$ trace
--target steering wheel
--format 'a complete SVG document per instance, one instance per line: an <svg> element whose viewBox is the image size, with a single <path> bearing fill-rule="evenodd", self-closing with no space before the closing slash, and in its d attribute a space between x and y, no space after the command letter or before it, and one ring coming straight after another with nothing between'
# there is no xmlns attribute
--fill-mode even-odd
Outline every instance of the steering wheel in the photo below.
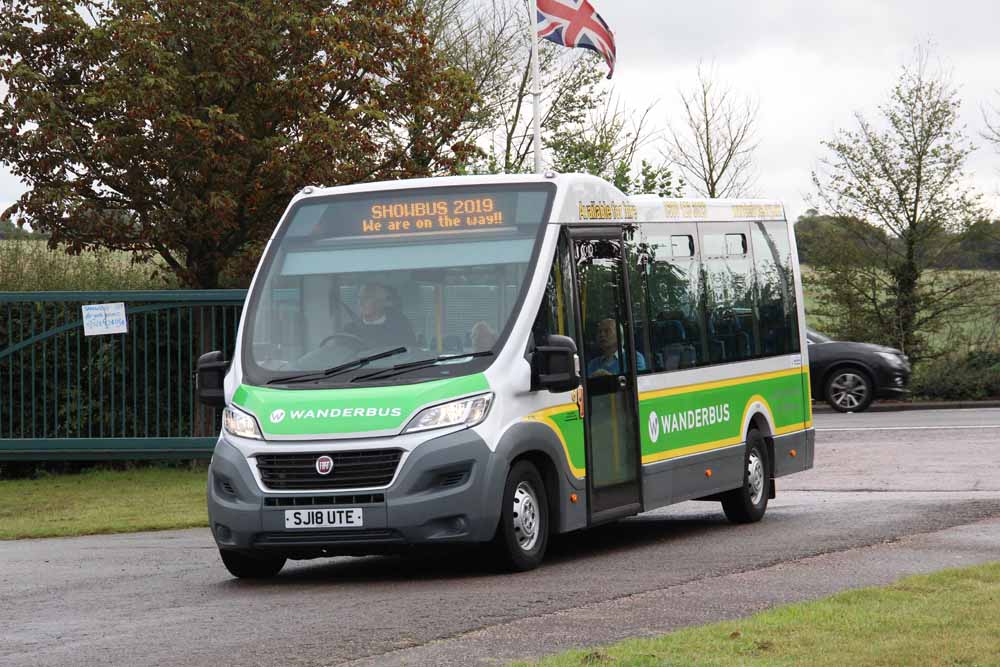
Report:
<svg viewBox="0 0 1000 667"><path fill-rule="evenodd" d="M333 341L342 341L347 343L354 347L355 351L359 351L367 347L367 343L357 336L352 334L342 332L333 334L323 339L320 345L321 348L326 346Z"/></svg>

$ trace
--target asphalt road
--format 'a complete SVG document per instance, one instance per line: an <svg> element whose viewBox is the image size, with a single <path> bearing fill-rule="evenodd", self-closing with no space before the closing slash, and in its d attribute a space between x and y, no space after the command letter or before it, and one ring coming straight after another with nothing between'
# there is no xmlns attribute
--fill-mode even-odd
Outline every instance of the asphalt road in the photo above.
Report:
<svg viewBox="0 0 1000 667"><path fill-rule="evenodd" d="M348 558L290 564L278 579L264 583L232 580L220 564L207 530L0 542L0 665L462 665L489 664L751 613L777 603L819 597L844 588L890 582L903 575L1000 558L1000 409L839 415L818 413L816 469L781 481L764 522L748 526L729 526L715 503L687 503L554 541L546 566L523 575L496 575L483 568L475 551L434 558Z"/></svg>

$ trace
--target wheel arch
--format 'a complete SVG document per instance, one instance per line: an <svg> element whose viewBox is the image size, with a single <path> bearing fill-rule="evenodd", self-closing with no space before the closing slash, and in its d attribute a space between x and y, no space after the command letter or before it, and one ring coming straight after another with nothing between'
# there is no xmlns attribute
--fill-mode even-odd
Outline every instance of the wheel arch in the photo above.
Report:
<svg viewBox="0 0 1000 667"><path fill-rule="evenodd" d="M530 449L519 454L510 462L508 470L512 469L519 462L526 461L532 464L541 475L544 486L545 498L549 516L549 531L550 535L558 532L558 528L562 522L562 514L559 502L559 491L560 487L557 469L555 464L547 453L539 449Z"/></svg>
<svg viewBox="0 0 1000 667"><path fill-rule="evenodd" d="M852 368L864 372L868 378L872 385L872 389L875 390L875 373L871 366L864 362L858 360L851 359L838 361L830 365L826 370L822 378L820 385L820 391L822 395L822 399L826 400L825 394L827 385L829 381L836 372L846 369Z"/></svg>
<svg viewBox="0 0 1000 667"><path fill-rule="evenodd" d="M575 477L571 472L563 446L551 428L540 422L525 421L514 425L505 432L498 445L489 477L486 502L496 502L498 508L509 472L518 461L527 460L533 464L541 476L545 487L546 503L549 510L550 532L566 532L586 525L585 480ZM571 493L577 493L580 502L571 505L569 498Z"/></svg>

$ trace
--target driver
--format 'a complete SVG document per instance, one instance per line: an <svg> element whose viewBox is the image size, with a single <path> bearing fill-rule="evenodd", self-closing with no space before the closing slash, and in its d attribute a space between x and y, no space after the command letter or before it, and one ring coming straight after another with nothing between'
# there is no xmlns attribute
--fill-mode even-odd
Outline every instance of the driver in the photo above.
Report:
<svg viewBox="0 0 1000 667"><path fill-rule="evenodd" d="M625 366L621 363L618 345L618 326L616 320L612 318L607 318L597 323L597 341L600 355L591 359L587 366L587 377L596 377L613 375L617 376L622 374ZM643 355L637 351L636 356L637 367L639 371L647 370Z"/></svg>
<svg viewBox="0 0 1000 667"><path fill-rule="evenodd" d="M375 283L367 283L361 287L359 296L360 306L360 319L351 322L344 328L344 332L357 337L363 341L368 349L386 349L395 346L404 346L412 348L415 344L415 336L411 324L398 308L394 308L390 302L390 292L385 286Z"/></svg>

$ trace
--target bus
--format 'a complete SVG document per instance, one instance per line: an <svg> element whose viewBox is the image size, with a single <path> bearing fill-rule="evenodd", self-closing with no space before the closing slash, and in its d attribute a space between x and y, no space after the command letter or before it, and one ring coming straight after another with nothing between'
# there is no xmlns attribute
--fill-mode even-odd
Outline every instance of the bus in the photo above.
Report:
<svg viewBox="0 0 1000 667"><path fill-rule="evenodd" d="M775 490L774 479L812 467L814 446L801 282L793 231L777 201L671 199L627 195L593 175L551 174L449 177L304 189L293 198L270 239L249 290L231 360L216 350L198 359L200 400L222 410L222 428L207 477L210 526L225 566L236 577L274 577L289 559L399 552L421 545L485 544L509 570L526 571L542 563L550 537L692 499L718 502L731 522L760 521Z"/></svg>

